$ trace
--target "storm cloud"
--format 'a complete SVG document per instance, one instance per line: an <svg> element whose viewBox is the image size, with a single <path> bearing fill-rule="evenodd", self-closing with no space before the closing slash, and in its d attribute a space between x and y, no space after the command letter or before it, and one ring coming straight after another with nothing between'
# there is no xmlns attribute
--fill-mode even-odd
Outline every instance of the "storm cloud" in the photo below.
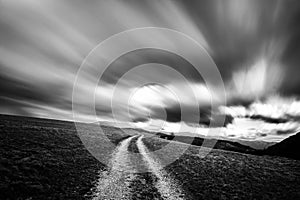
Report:
<svg viewBox="0 0 300 200"><path fill-rule="evenodd" d="M105 71L102 77L97 77L98 71L105 66L93 65L84 75L84 83L79 87L80 97L77 102L82 121L113 120L116 114L118 120L128 122L146 122L150 120L161 120L173 123L183 122L192 126L206 125L224 115L227 120L223 127L227 135L249 138L267 138L273 135L288 135L298 131L300 83L299 75L300 54L300 3L292 0L228 0L162 1L144 0L115 1L95 0L80 1L74 0L32 0L28 1L2 0L0 4L0 112L2 113L72 120L72 92L77 73L83 61L92 49L101 42L113 35L130 29L146 27L158 27L172 29L186 34L203 46L216 64L223 80L226 92L226 105L219 104L219 110L211 110L210 105L212 100L217 103L222 102L219 98L222 89L217 85L210 91L203 78L185 58L165 50L149 48L132 51L115 59ZM265 123L265 127L253 134L252 130L237 123L241 118ZM95 111L97 116L90 116L89 104L94 100L86 98L90 92L95 93ZM163 65L172 68L184 77L188 84L166 71ZM146 38L164 43L172 42L168 36L162 35L158 38ZM141 38L131 38L126 42L139 43ZM95 90L92 83L99 79L99 84ZM99 55L99 59L108 59L103 55ZM144 82L152 83L147 85L138 85ZM198 52L187 52L196 56ZM140 66L144 67L127 73ZM175 48L181 47L174 42ZM119 87L115 93L115 84ZM238 131L245 133L241 136ZM162 82L164 86L157 83ZM212 112L215 118L211 117Z"/></svg>

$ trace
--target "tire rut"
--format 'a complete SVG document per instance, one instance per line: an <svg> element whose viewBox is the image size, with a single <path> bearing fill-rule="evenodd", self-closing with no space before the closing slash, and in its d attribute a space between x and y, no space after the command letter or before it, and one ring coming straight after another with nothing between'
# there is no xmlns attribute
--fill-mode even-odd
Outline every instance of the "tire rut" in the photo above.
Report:
<svg viewBox="0 0 300 200"><path fill-rule="evenodd" d="M131 192L130 185L132 180L136 178L135 170L131 167L130 163L130 159L127 150L131 140L138 136L132 136L122 141L113 154L111 163L111 167L109 171L102 172L102 174L98 182L92 200L109 199L131 199Z"/></svg>
<svg viewBox="0 0 300 200"><path fill-rule="evenodd" d="M93 200L106 199L149 199L164 200L162 199L171 200L175 199L177 200L184 199L184 196L179 186L161 167L159 162L154 159L149 155L149 151L142 141L143 136L132 136L122 141L117 147L112 155L110 167L109 171L102 172L96 186L96 188L93 194ZM143 171L145 173L138 173Z"/></svg>
<svg viewBox="0 0 300 200"><path fill-rule="evenodd" d="M170 177L168 175L161 167L159 163L159 162L154 159L149 155L149 151L145 145L144 145L142 140L143 136L142 136L138 138L136 143L139 150L142 155L144 160L148 165L149 170L157 177L157 180L155 186L161 195L162 199L173 200L177 200L184 199L184 195L181 190L177 183Z"/></svg>

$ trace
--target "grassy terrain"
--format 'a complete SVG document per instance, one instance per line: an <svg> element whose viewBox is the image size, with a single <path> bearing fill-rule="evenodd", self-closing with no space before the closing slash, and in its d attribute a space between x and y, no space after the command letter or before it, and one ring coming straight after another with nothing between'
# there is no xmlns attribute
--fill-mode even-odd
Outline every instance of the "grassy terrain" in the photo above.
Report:
<svg viewBox="0 0 300 200"><path fill-rule="evenodd" d="M63 122L61 121L19 117L4 116L0 116L0 175L1 179L0 184L0 199L83 199L84 195L88 194L99 174L99 170L105 170L105 166L97 160L86 150L77 134L74 124L70 122ZM107 131L108 128L104 128L110 135L111 140L116 143L127 136L116 131ZM92 133L93 127L87 125L87 134Z"/></svg>
<svg viewBox="0 0 300 200"><path fill-rule="evenodd" d="M88 152L77 134L74 123L54 120L6 116L0 115L0 199L83 199L88 197L99 176L99 172L108 168L96 159ZM185 147L189 148L183 155L164 169L179 183L190 199L300 199L300 161L278 157L252 155L219 150L212 150L204 159L199 156L199 146L187 146L181 143L176 143L178 148ZM157 189L150 184L156 181L152 173L144 174L138 174L138 178L131 185L132 191L140 191L132 195L136 199L147 199L160 198ZM141 133L141 131L133 130L127 130L125 134L119 128L102 127L107 137L115 144L132 135ZM152 151L159 149L172 142L148 135L143 140L146 146ZM96 125L83 125L84 132L91 140L98 134ZM135 145L136 139L129 145L129 151L138 153L138 149ZM170 157L174 156L175 149L170 148L164 156Z"/></svg>
<svg viewBox="0 0 300 200"><path fill-rule="evenodd" d="M165 168L175 179L179 180L183 189L190 195L192 199L292 199L300 199L300 161L279 157L259 156L220 150L212 150L206 157L202 158L199 155L199 147L194 146L190 146L185 154ZM143 140L147 147L153 151L164 147L170 142L156 138L144 138ZM171 155L177 149L170 149ZM162 158L162 155L156 154L158 157Z"/></svg>

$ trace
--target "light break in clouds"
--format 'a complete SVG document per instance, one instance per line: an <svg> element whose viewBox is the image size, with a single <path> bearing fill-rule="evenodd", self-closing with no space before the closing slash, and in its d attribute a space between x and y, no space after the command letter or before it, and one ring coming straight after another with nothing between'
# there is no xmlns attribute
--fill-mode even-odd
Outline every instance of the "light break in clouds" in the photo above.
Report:
<svg viewBox="0 0 300 200"><path fill-rule="evenodd" d="M220 98L221 88L215 84L213 90L208 89L203 79L184 58L171 52L155 49L143 49L131 52L116 59L105 72L95 91L92 83L100 78L96 76L98 70L105 66L92 66L84 75L84 82L80 85L79 112L82 121L115 120L144 126L151 121L166 125L162 128L166 131L176 131L179 124L187 131L191 127L197 127L197 134L204 134L210 121L218 120L211 118L211 113L221 116L226 116L226 122L223 127L212 127L220 130L218 136L254 140L279 141L299 130L299 68L300 9L297 1L275 0L235 0L155 1L145 0L121 1L89 0L85 1L69 0L1 0L0 5L0 113L72 120L72 92L76 75L83 60L96 45L113 35L129 29L147 27L158 27L172 29L188 35L203 46L215 62L224 82L226 93L226 105L222 104ZM191 90L186 89L185 83L165 71L162 65L168 66L183 75L189 84ZM88 106L93 100L85 98L90 91L95 92L96 105L95 110L97 116L90 116ZM161 35L156 38L147 38L148 41L177 45L167 35ZM181 108L191 112L200 109L200 118L199 123L194 120L196 116L191 115L181 120ZM139 44L146 38L131 38L127 42ZM212 100L219 103L217 110L211 110L210 104ZM132 69L140 65L144 67L126 74ZM138 82L148 82L149 84L137 87ZM195 52L190 51L190 56L200 56ZM107 59L106 55L100 55L101 59ZM106 51L108 56L112 48ZM160 80L164 85L156 84ZM113 93L117 84L117 93ZM114 104L113 110L111 106L112 99ZM120 43L120 47L126 44ZM195 101L199 106L195 107Z"/></svg>

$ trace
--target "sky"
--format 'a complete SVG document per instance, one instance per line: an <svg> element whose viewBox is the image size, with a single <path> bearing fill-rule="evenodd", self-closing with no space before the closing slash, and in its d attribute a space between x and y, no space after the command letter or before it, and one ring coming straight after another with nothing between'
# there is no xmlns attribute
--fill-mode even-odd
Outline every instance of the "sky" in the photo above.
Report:
<svg viewBox="0 0 300 200"><path fill-rule="evenodd" d="M131 0L121 1L89 0L83 1L73 0L0 0L0 113L7 114L73 120L75 111L78 120L87 122L100 121L117 121L156 131L181 132L191 132L202 135L207 135L209 130L217 130L210 136L250 140L280 141L298 131L300 126L300 88L299 69L300 57L300 5L297 0L197 0L185 1ZM186 35L202 46L217 67L223 82L223 86L214 83L209 87L202 76L198 73L189 61L176 53L161 49L149 48L138 49L118 56L107 66L100 65L103 61L108 62L112 52L132 44L157 43L171 46L179 52L184 46L163 33L155 35L130 36L127 41L121 40L106 48L105 53L92 55L97 59L92 62L86 58L96 46L114 35L128 30L145 27L157 27L174 30ZM84 61L90 67L81 74L80 84L76 86L76 110L74 110L74 85ZM218 121L219 117L227 118L224 124L216 127L209 127L209 122ZM190 50L185 51L186 55L202 58L203 54ZM221 93L225 89L226 98L224 103ZM216 108L212 109L211 102L217 104ZM104 73L99 77L100 72Z"/></svg>

